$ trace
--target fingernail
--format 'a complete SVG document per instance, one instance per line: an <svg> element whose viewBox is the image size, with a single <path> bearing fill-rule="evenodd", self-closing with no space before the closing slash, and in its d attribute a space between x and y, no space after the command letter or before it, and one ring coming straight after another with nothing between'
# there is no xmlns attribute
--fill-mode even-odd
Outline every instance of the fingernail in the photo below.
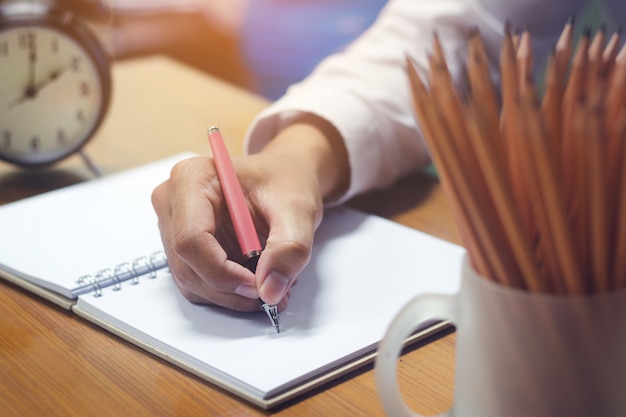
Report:
<svg viewBox="0 0 626 417"><path fill-rule="evenodd" d="M259 298L259 296L256 287L251 285L243 284L241 284L235 288L234 292L239 295L249 298L254 299Z"/></svg>
<svg viewBox="0 0 626 417"><path fill-rule="evenodd" d="M283 298L287 290L289 284L289 280L281 274L277 272L271 271L266 278L260 289L260 292L263 293L268 302L271 301L276 300L276 304Z"/></svg>

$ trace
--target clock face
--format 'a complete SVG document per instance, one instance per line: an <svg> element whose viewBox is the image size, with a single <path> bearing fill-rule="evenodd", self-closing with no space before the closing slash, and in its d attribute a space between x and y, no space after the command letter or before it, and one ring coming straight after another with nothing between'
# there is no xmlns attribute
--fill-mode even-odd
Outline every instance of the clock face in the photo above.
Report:
<svg viewBox="0 0 626 417"><path fill-rule="evenodd" d="M96 59L86 46L66 31L49 24L31 22L0 28L0 158L25 165L42 165L57 161L77 150L87 141L100 122L108 102L108 86Z"/></svg>

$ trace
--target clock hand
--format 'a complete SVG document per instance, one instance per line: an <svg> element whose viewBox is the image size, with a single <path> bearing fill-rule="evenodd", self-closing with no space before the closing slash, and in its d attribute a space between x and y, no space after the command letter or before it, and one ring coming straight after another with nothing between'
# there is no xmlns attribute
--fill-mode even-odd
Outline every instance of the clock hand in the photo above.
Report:
<svg viewBox="0 0 626 417"><path fill-rule="evenodd" d="M12 108L30 99L34 99L41 90L48 85L60 78L64 73L68 71L69 66L65 66L59 69L51 71L47 77L37 83L28 86L25 94L21 96L16 99L9 102L7 107Z"/></svg>
<svg viewBox="0 0 626 417"><path fill-rule="evenodd" d="M34 98L35 97L31 97L28 93L26 93L15 99L10 101L7 103L7 107L10 109L18 105L27 100ZM27 92L29 91L27 88Z"/></svg>
<svg viewBox="0 0 626 417"><path fill-rule="evenodd" d="M36 66L37 56L36 41L34 35L31 33L27 33L27 42L29 50L29 54L28 79L26 87L22 96L13 101L9 102L8 107L11 108L20 103L28 99L31 99L35 97L38 90L37 90L35 82L36 76Z"/></svg>
<svg viewBox="0 0 626 417"><path fill-rule="evenodd" d="M64 66L59 69L51 71L47 77L35 84L33 88L34 92L35 97L42 89L60 78L63 74L69 70L69 66Z"/></svg>
<svg viewBox="0 0 626 417"><path fill-rule="evenodd" d="M32 33L28 33L27 38L28 36L29 58L29 77L27 86L24 95L27 97L33 97L36 93L34 90L35 86L36 72L36 66L37 56L36 41L34 36Z"/></svg>

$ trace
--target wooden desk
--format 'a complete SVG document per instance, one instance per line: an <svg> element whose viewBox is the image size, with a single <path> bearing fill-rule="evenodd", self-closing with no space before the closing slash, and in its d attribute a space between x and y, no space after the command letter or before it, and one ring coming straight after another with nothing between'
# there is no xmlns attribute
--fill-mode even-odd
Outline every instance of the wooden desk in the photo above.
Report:
<svg viewBox="0 0 626 417"><path fill-rule="evenodd" d="M280 416L377 416L384 415L377 393L371 366L346 377L270 413L256 409L62 309L2 281L0 285L0 416L74 416L161 415L260 416L269 414ZM252 117L267 104L264 100L165 58L157 57L118 63L114 69L114 94L112 108L104 126L86 149L107 174L186 150L208 152L204 129L211 124L219 124L233 153L240 153L243 134ZM356 199L354 205L455 242L459 241L451 216L438 184L426 174L415 174L389 190ZM407 353L399 365L399 376L402 386L417 410L427 414L444 411L451 405L453 377L454 334L450 334L431 343ZM50 170L37 172L22 172L8 165L0 165L0 204L92 177L78 157L73 157ZM420 404L415 404L416 392L420 393Z"/></svg>

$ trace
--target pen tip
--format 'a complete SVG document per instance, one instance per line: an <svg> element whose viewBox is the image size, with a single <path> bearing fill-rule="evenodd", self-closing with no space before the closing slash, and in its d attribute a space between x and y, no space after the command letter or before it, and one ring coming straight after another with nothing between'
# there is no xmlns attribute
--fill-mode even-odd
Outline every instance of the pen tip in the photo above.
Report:
<svg viewBox="0 0 626 417"><path fill-rule="evenodd" d="M218 127L214 125L210 127L209 127L207 131L209 134L217 132L219 132L219 127Z"/></svg>
<svg viewBox="0 0 626 417"><path fill-rule="evenodd" d="M266 303L262 303L262 307L266 313L269 318L272 325L275 329L277 333L280 333L279 319L278 308L276 305L270 305Z"/></svg>

